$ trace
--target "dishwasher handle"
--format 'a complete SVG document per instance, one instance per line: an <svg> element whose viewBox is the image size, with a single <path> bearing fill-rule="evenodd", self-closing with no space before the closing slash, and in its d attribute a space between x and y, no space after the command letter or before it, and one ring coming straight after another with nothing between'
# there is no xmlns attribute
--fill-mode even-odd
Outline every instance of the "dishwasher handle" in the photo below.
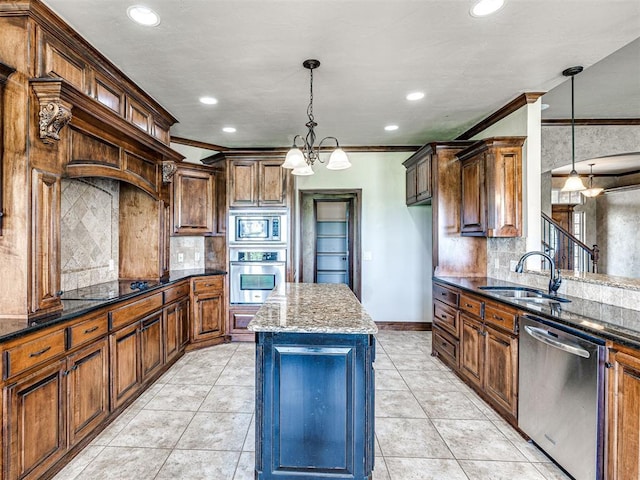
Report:
<svg viewBox="0 0 640 480"><path fill-rule="evenodd" d="M531 337L545 344L571 354L586 358L590 358L590 352L571 342L563 341L551 335L545 330L541 328L525 325L525 330Z"/></svg>

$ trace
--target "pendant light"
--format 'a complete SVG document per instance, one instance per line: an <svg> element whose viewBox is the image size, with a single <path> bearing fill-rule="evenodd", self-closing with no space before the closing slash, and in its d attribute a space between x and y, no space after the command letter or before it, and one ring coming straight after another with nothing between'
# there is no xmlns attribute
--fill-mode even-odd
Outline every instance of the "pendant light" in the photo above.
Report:
<svg viewBox="0 0 640 480"><path fill-rule="evenodd" d="M592 163L588 165L590 166L589 184L589 188L580 192L583 195L587 197L594 197L598 195L603 192L604 189L599 187L593 187L593 166L596 165Z"/></svg>
<svg viewBox="0 0 640 480"><path fill-rule="evenodd" d="M572 192L585 190L586 188L583 183L575 168L575 126L574 103L574 76L583 71L583 66L575 66L566 69L561 73L565 76L571 76L571 126L572 148L572 169L561 191L566 192Z"/></svg>

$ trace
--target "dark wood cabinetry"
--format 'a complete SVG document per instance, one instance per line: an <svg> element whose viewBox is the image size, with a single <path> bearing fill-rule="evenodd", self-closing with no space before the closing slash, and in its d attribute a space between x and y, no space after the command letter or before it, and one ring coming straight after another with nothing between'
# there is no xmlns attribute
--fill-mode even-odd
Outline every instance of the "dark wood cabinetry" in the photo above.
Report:
<svg viewBox="0 0 640 480"><path fill-rule="evenodd" d="M608 427L607 446L608 456L607 479L612 480L640 479L640 351L615 345L609 353L609 364L611 368L607 369L608 400L607 419Z"/></svg>
<svg viewBox="0 0 640 480"><path fill-rule="evenodd" d="M406 167L406 202L407 206L428 203L430 203L432 196L432 186L431 155L433 150L432 145L428 144L420 149L402 164Z"/></svg>
<svg viewBox="0 0 640 480"><path fill-rule="evenodd" d="M140 321L140 346L141 368L141 374L143 382L151 377L160 370L164 363L163 346L163 313L159 311Z"/></svg>
<svg viewBox="0 0 640 480"><path fill-rule="evenodd" d="M216 176L210 169L194 168L188 168L180 166L173 178L173 196L172 235L212 235L218 233L216 181Z"/></svg>
<svg viewBox="0 0 640 480"><path fill-rule="evenodd" d="M232 305L229 307L228 324L228 333L230 334L233 341L254 341L255 334L247 329L248 324L253 318L259 307L258 306L242 305Z"/></svg>
<svg viewBox="0 0 640 480"><path fill-rule="evenodd" d="M110 340L111 363L110 370L111 398L111 404L113 408L117 408L124 404L130 398L137 393L142 383L139 361L140 357L139 329L136 323L111 335Z"/></svg>
<svg viewBox="0 0 640 480"><path fill-rule="evenodd" d="M199 277L192 280L191 298L192 312L192 320L191 341L196 343L201 342L206 342L220 338L224 335L225 313L224 281L222 276L213 276L211 277Z"/></svg>
<svg viewBox="0 0 640 480"><path fill-rule="evenodd" d="M230 207L257 207L261 206L274 207L287 206L290 176L287 170L281 168L282 159L231 159L228 166L228 198Z"/></svg>
<svg viewBox="0 0 640 480"><path fill-rule="evenodd" d="M522 235L522 146L526 137L494 137L476 143L456 154L461 163L461 189L460 230L462 235L496 237L517 237Z"/></svg>
<svg viewBox="0 0 640 480"><path fill-rule="evenodd" d="M433 294L434 301L433 332L432 352L446 363L472 386L498 411L513 424L517 424L518 347L517 324L517 311L509 306L468 293L449 286L434 283Z"/></svg>
<svg viewBox="0 0 640 480"><path fill-rule="evenodd" d="M170 306L165 308L165 361L169 362L179 355L189 341L189 299L187 298L177 302Z"/></svg>

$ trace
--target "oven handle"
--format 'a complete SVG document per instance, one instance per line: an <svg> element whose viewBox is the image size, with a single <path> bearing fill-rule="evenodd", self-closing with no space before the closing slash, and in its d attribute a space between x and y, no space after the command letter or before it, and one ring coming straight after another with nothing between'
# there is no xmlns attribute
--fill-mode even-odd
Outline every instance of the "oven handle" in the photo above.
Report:
<svg viewBox="0 0 640 480"><path fill-rule="evenodd" d="M528 325L525 325L525 330L531 337L545 344L571 354L586 358L590 358L590 353L586 350L578 346L571 342L562 341L550 335L546 330Z"/></svg>
<svg viewBox="0 0 640 480"><path fill-rule="evenodd" d="M286 264L286 262L282 261L263 262L257 261L253 262L239 261L234 261L230 262L230 266L238 266L242 267L247 266L265 266L284 267Z"/></svg>

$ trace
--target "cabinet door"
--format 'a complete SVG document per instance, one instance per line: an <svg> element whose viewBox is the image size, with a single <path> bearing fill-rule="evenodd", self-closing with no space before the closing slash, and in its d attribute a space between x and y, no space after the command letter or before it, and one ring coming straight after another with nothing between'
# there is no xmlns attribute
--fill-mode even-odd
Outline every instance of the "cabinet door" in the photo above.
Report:
<svg viewBox="0 0 640 480"><path fill-rule="evenodd" d="M60 192L60 178L56 175L33 169L32 178L32 214L31 237L32 246L31 265L32 286L31 293L31 312L49 311L61 310L61 302L59 297L60 283L60 205L61 201Z"/></svg>
<svg viewBox="0 0 640 480"><path fill-rule="evenodd" d="M179 303L175 303L164 309L164 318L165 324L164 328L165 342L165 353L166 357L164 361L169 362L179 353L180 345L180 328L179 307Z"/></svg>
<svg viewBox="0 0 640 480"><path fill-rule="evenodd" d="M431 180L431 156L429 155L416 163L416 201L423 201L432 197Z"/></svg>
<svg viewBox="0 0 640 480"><path fill-rule="evenodd" d="M223 319L224 307L223 309L224 300L222 291L217 291L213 292L203 292L194 296L192 341L196 341L220 337L223 333Z"/></svg>
<svg viewBox="0 0 640 480"><path fill-rule="evenodd" d="M218 171L215 176L216 180L216 197L217 219L217 233L223 236L226 232L227 224L227 202L226 195L227 191L226 180L226 176L223 171Z"/></svg>
<svg viewBox="0 0 640 480"><path fill-rule="evenodd" d="M263 160L259 162L259 176L258 201L260 206L287 206L287 189L288 175L287 170L281 168L282 160Z"/></svg>
<svg viewBox="0 0 640 480"><path fill-rule="evenodd" d="M486 203L484 158L484 154L480 154L462 162L461 169L461 183L462 193L461 216L461 233L473 235L482 235L486 230Z"/></svg>
<svg viewBox="0 0 640 480"><path fill-rule="evenodd" d="M182 351L190 341L190 303L188 299L179 302L178 315L178 321L180 326L179 330L180 334L179 339L179 347Z"/></svg>
<svg viewBox="0 0 640 480"><path fill-rule="evenodd" d="M140 338L140 343L142 378L143 382L155 374L164 365L163 348L162 312L158 312L141 321Z"/></svg>
<svg viewBox="0 0 640 480"><path fill-rule="evenodd" d="M232 160L229 166L229 191L229 207L258 206L258 165L256 161Z"/></svg>
<svg viewBox="0 0 640 480"><path fill-rule="evenodd" d="M417 198L417 166L415 164L407 168L406 173L406 205L410 205L416 202Z"/></svg>
<svg viewBox="0 0 640 480"><path fill-rule="evenodd" d="M487 213L488 217L486 229L487 236L496 237L517 237L521 235L522 203L522 171L521 148L508 148L496 148L492 158L487 165Z"/></svg>
<svg viewBox="0 0 640 480"><path fill-rule="evenodd" d="M465 314L460 314L461 327L460 344L460 369L462 374L473 383L480 388L482 387L484 370L484 334L482 330L482 325Z"/></svg>
<svg viewBox="0 0 640 480"><path fill-rule="evenodd" d="M128 399L137 392L141 385L140 360L139 322L134 324L115 333L110 336L111 368L110 372L111 380L111 404L114 409L120 406Z"/></svg>
<svg viewBox="0 0 640 480"><path fill-rule="evenodd" d="M493 400L499 406L515 418L517 418L517 389L518 381L517 376L518 342L516 337L502 333L490 327L486 327L485 348L484 390Z"/></svg>
<svg viewBox="0 0 640 480"><path fill-rule="evenodd" d="M210 172L187 169L177 171L174 177L173 184L174 191L173 214L173 233L177 235L212 235L217 227L215 201L215 176Z"/></svg>
<svg viewBox="0 0 640 480"><path fill-rule="evenodd" d="M67 449L66 431L65 360L60 360L31 376L5 388L4 397L6 408L4 413L5 425L3 444L5 471L8 479L36 479L65 453Z"/></svg>
<svg viewBox="0 0 640 480"><path fill-rule="evenodd" d="M70 356L68 360L68 375L67 380L69 401L68 406L69 444L73 445L83 438L105 419L109 412L108 344L107 339L105 338Z"/></svg>
<svg viewBox="0 0 640 480"><path fill-rule="evenodd" d="M607 370L608 376L608 398L609 406L607 414L608 430L608 480L615 480L636 479L640 477L640 352L619 352L613 351L610 355L610 361L612 368Z"/></svg>

